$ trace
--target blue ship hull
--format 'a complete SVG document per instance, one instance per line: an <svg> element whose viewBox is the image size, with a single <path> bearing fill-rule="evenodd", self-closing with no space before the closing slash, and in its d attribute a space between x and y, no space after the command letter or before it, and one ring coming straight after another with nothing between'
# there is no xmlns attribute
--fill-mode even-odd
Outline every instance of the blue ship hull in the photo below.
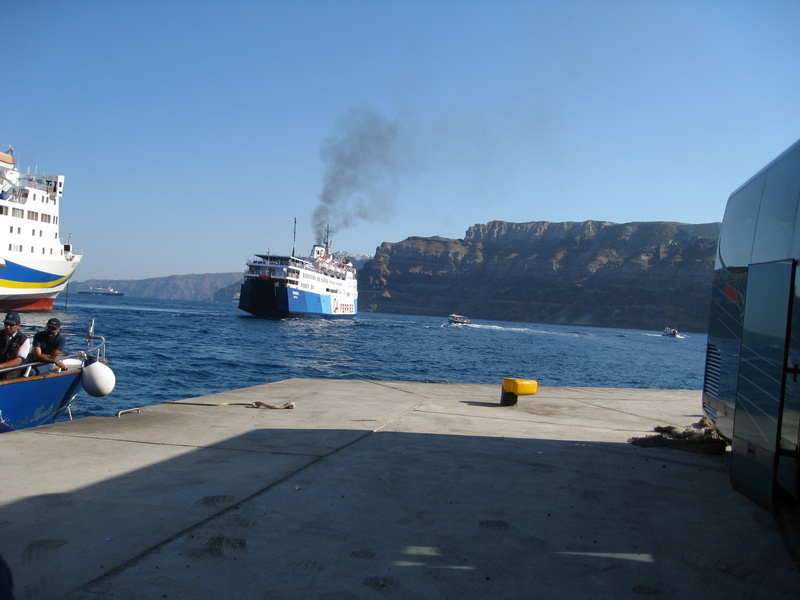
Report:
<svg viewBox="0 0 800 600"><path fill-rule="evenodd" d="M355 314L342 314L337 311L338 300L334 297L287 287L278 280L267 278L245 279L242 285L238 308L257 317L268 318L282 318L308 316L317 316L331 318L353 318ZM357 299L354 299L355 310L357 314Z"/></svg>
<svg viewBox="0 0 800 600"><path fill-rule="evenodd" d="M81 390L81 369L64 372L34 376L0 382L0 432L39 426L52 423L61 412L67 409L72 399Z"/></svg>

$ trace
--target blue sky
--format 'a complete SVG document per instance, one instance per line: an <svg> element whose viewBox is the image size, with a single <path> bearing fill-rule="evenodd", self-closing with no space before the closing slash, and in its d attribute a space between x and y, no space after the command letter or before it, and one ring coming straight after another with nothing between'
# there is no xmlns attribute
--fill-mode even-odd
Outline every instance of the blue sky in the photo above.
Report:
<svg viewBox="0 0 800 600"><path fill-rule="evenodd" d="M426 1L296 0L292 1L84 0L6 0L4 35L6 62L0 146L12 145L20 167L66 176L61 228L86 255L76 278L134 279L178 274L240 271L254 252L290 252L293 220L297 218L297 251L307 252L315 241L315 223L328 222L335 230L334 249L370 254L381 244L420 235L462 238L470 225L492 221L721 221L728 194L800 137L800 4L794 0Z"/></svg>

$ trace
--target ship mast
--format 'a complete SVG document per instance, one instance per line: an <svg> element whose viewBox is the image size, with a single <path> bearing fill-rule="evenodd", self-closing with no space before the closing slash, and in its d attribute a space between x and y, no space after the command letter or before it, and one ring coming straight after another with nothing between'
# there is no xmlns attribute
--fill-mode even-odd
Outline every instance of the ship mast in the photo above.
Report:
<svg viewBox="0 0 800 600"><path fill-rule="evenodd" d="M294 259L295 256L296 238L296 230L297 220L295 216L294 220L293 237L292 255L291 253L291 255Z"/></svg>
<svg viewBox="0 0 800 600"><path fill-rule="evenodd" d="M325 255L328 256L330 255L329 249L331 244L330 241L330 226L326 224L324 241Z"/></svg>

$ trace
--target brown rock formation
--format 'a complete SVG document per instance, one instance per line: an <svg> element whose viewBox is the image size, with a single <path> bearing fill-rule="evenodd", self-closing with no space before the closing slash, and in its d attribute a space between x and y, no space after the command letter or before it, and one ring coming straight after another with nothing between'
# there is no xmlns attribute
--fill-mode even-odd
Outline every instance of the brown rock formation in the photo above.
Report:
<svg viewBox="0 0 800 600"><path fill-rule="evenodd" d="M696 225L666 222L648 222L619 224L595 221L555 223L543 222L515 223L495 221L470 227L463 240L412 237L398 243L383 243L359 274L359 309L365 311L442 315L453 312L486 319L650 329L661 329L667 325L681 330L704 331L707 327L711 282L720 223Z"/></svg>

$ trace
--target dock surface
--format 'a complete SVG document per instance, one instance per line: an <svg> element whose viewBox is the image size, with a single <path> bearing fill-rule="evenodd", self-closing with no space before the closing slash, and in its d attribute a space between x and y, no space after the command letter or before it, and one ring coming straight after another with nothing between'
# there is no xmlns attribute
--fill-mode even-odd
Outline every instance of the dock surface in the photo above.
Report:
<svg viewBox="0 0 800 600"><path fill-rule="evenodd" d="M0 492L0 552L13 570L16 600L183 599L244 599L501 598L505 599L794 598L800 589L796 554L772 515L731 489L728 455L706 455L665 448L642 448L628 443L628 438L649 435L655 425L690 426L702 417L700 391L543 387L533 396L521 396L516 406L500 406L500 378L496 386L401 382L295 379L149 407L117 417L93 417L0 435L4 482ZM251 408L253 402L296 405L291 411Z"/></svg>

